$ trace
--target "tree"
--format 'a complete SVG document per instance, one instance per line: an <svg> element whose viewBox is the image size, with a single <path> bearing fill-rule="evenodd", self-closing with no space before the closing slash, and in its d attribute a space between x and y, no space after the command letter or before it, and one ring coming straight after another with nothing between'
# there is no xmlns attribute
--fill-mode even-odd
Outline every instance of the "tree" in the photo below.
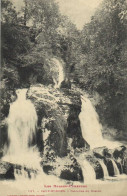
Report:
<svg viewBox="0 0 127 196"><path fill-rule="evenodd" d="M59 11L58 5L56 4L54 0L48 0L50 1L44 0L32 1L24 0L27 4L26 21L27 25L31 20L31 29L35 29L35 43L34 48L32 48L30 52L23 56L22 62L22 66L29 67L30 72L33 72L30 74L38 76L37 77L37 81L42 82L44 82L45 78L44 73L49 71L48 63L52 57L55 57L63 59L65 63L70 64L67 67L68 70L74 60L75 56L74 52L79 45L77 44L78 42L78 32L75 26L71 23L67 17L61 15Z"/></svg>
<svg viewBox="0 0 127 196"><path fill-rule="evenodd" d="M19 67L18 58L21 54L25 53L30 49L31 45L29 35L29 28L27 28L23 26L18 23L18 14L15 9L15 8L12 3L8 0L2 0L1 3L1 11L2 17L1 27L2 31L1 32L1 39L2 41L1 46L2 55L1 53L2 59L1 78L2 79L6 80L6 84L13 86L18 85L19 82L18 65Z"/></svg>
<svg viewBox="0 0 127 196"><path fill-rule="evenodd" d="M125 116L127 116L126 97L127 99L127 78L126 80L127 70L126 66L127 62L126 54L127 38L127 2L124 0L105 0L92 18L90 23L85 25L81 33L81 38L82 42L80 42L82 54L79 58L79 62L74 66L75 77L82 87L89 91L97 91L103 98L103 105L98 107L100 111L101 115L104 114L105 122L112 126L125 131L127 127L125 121Z"/></svg>

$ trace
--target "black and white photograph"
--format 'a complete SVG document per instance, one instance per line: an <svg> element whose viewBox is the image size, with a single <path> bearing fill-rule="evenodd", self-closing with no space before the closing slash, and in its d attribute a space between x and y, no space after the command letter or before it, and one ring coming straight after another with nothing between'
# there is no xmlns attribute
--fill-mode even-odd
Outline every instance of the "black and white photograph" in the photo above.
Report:
<svg viewBox="0 0 127 196"><path fill-rule="evenodd" d="M127 195L127 81L127 0L1 0L1 34L0 38L1 42L0 95L0 196L65 196L70 196L74 195L79 196L123 196Z"/></svg>

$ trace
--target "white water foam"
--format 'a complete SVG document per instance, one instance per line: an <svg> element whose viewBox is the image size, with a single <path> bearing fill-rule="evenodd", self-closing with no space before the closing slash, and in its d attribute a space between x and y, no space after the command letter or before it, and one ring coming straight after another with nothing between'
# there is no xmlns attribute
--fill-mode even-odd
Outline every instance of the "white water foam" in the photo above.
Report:
<svg viewBox="0 0 127 196"><path fill-rule="evenodd" d="M105 165L103 160L98 160L103 170L104 178L108 177L109 175L106 165Z"/></svg>
<svg viewBox="0 0 127 196"><path fill-rule="evenodd" d="M85 96L81 96L82 105L80 115L79 113L80 124L82 132L82 135L85 140L89 144L91 149L98 147L107 146L107 147L112 149L121 146L119 145L123 145L119 142L113 141L109 141L103 138L102 133L102 126L99 121L99 117L95 109L90 100L90 99L86 98L88 97L84 95Z"/></svg>
<svg viewBox="0 0 127 196"><path fill-rule="evenodd" d="M31 147L32 141L36 134L37 116L34 106L31 101L26 99L26 95L27 89L20 89L16 91L17 95L17 100L10 105L10 109L8 119L8 131L9 147L5 156L3 157L3 161L11 162L11 163L23 165L28 166L32 168L39 168L40 164L39 165L40 159L39 153L38 151L36 147L37 146Z"/></svg>
<svg viewBox="0 0 127 196"><path fill-rule="evenodd" d="M53 77L55 78L53 78L54 82L55 83L54 88L60 88L61 84L64 79L64 74L63 67L62 63L57 59L55 58L51 59L53 60L53 62L57 68L58 72L58 78Z"/></svg>
<svg viewBox="0 0 127 196"><path fill-rule="evenodd" d="M113 165L114 173L115 176L120 175L119 169L118 169L117 165L113 159L111 159Z"/></svg>

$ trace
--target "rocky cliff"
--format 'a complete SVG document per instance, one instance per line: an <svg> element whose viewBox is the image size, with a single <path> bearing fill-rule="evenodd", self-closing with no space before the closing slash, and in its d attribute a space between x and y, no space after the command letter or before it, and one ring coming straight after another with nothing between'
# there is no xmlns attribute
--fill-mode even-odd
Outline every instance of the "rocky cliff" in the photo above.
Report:
<svg viewBox="0 0 127 196"><path fill-rule="evenodd" d="M56 89L51 86L53 85L45 86L41 84L37 84L30 87L27 92L27 99L30 99L34 105L38 116L38 121L36 131L36 136L33 141L30 145L37 145L40 152L40 156L42 157L41 165L45 173L54 175L59 177L63 179L77 181L83 181L84 179L82 171L82 167L80 164L80 155L83 155L83 159L86 159L93 168L96 174L96 178L99 179L104 177L104 172L99 160L102 160L106 166L110 176L114 176L115 174L113 166L111 159L114 160L121 174L123 173L127 173L127 152L125 146L121 146L117 148L111 150L106 147L99 147L93 150L90 150L90 147L87 142L83 139L80 124L79 115L81 111L81 101L80 97L84 92L73 84L71 88L66 88ZM13 164L6 163L1 161L0 166L1 178L6 178L10 173L13 180L14 178L14 169L18 167L19 171L21 169L20 166ZM3 144L1 147L1 158L3 154L4 144L7 143L7 121L5 121L6 117L4 117L2 122L6 122L1 125L1 135L4 140ZM32 170L28 168L27 171L29 175Z"/></svg>

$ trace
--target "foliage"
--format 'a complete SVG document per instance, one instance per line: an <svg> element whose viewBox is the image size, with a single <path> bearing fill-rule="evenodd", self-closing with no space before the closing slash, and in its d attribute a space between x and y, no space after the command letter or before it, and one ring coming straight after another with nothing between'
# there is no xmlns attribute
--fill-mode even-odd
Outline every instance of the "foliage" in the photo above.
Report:
<svg viewBox="0 0 127 196"><path fill-rule="evenodd" d="M29 33L29 28L23 26L19 24L18 19L18 14L15 9L15 8L12 3L8 0L2 0L1 3L1 12L2 18L1 16L2 21L1 26L2 30L1 35L2 45L1 43L2 49L1 47L2 54L1 52L2 60L1 78L2 80L6 79L6 84L9 86L13 87L19 85L20 79L19 81L18 67L20 66L18 60L19 56L24 53L25 53L30 49L31 45Z"/></svg>
<svg viewBox="0 0 127 196"><path fill-rule="evenodd" d="M26 14L26 25L30 20L31 22L31 29L35 29L35 41L34 46L31 50L30 52L25 55L23 55L21 60L23 68L24 66L28 68L32 75L36 75L37 81L37 82L46 83L48 77L50 81L51 80L49 75L50 63L50 59L54 57L62 59L67 63L69 63L70 56L73 55L74 57L74 52L72 52L72 47L76 47L75 46L76 35L78 38L78 32L75 26L71 23L67 17L61 15L59 11L58 6L55 2L54 0L50 0L48 1L44 0L34 1L30 1L26 0L26 9L24 9Z"/></svg>
<svg viewBox="0 0 127 196"><path fill-rule="evenodd" d="M127 64L127 60L126 56L127 52L126 46L127 46L127 11L127 4L125 0L105 0L95 14L91 19L90 23L85 25L81 33L81 37L82 43L80 42L82 50L82 53L79 58L79 62L75 64L74 68L74 80L76 75L76 81L80 83L83 88L89 91L97 91L103 98L103 104L98 107L101 115L104 115L104 118L109 125L114 126L119 129L126 130L127 128L125 121L127 114L126 100L127 96L127 81L126 77L127 73L127 69L126 64Z"/></svg>
<svg viewBox="0 0 127 196"><path fill-rule="evenodd" d="M15 9L14 8L12 3L8 0L1 0L1 19L3 23L9 23L7 24L13 23L14 25L17 21L17 14Z"/></svg>
<svg viewBox="0 0 127 196"><path fill-rule="evenodd" d="M97 91L102 96L102 103L97 108L103 122L120 130L126 130L127 106L126 100L127 96L127 81L126 77L127 73L127 32L127 5L126 0L104 0L88 24L86 24L81 32L77 30L76 26L66 17L61 14L58 6L55 0L24 0L24 6L19 15L9 0L1 0L2 24L2 80L6 81L6 85L13 87L38 83L46 84L46 81L52 80L49 73L52 58L62 59L66 64L65 69L66 75L75 82L82 88L90 93Z"/></svg>

